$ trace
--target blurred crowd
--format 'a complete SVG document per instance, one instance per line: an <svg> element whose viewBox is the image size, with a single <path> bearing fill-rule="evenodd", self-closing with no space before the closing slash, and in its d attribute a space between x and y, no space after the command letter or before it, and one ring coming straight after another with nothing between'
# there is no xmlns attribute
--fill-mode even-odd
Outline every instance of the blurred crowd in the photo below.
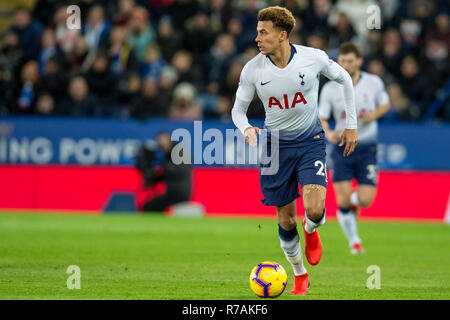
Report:
<svg viewBox="0 0 450 320"><path fill-rule="evenodd" d="M229 118L242 66L258 53L255 43L256 16L259 9L271 5L285 6L293 12L298 24L291 35L291 42L325 50L332 59L336 59L338 46L345 41L355 41L361 46L364 57L363 69L378 75L383 79L393 107L383 121L418 121L430 116L435 119L450 121L449 79L450 13L449 1L433 0L291 0L281 1L259 0L238 1L216 0L99 0L37 0L32 8L20 7L15 9L10 27L2 31L0 53L0 115L32 114L46 116L88 116L111 117L122 119L164 117L175 119ZM81 29L69 29L66 23L72 12L67 13L67 6L77 4L81 13ZM366 26L371 12L367 7L376 4L381 10L381 29L371 29ZM264 110L259 99L254 99L249 108L248 117L264 117Z"/></svg>

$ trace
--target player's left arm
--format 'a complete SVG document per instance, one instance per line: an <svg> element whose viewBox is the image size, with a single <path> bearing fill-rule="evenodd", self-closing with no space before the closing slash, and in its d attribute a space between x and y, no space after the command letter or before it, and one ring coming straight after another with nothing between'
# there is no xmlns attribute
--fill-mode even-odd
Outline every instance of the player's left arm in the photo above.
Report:
<svg viewBox="0 0 450 320"><path fill-rule="evenodd" d="M321 73L329 79L340 83L344 88L344 95L346 118L346 126L341 136L339 145L341 148L345 143L345 148L343 153L344 157L350 156L353 152L358 142L357 129L357 119L355 103L355 96L353 84L351 77L341 66L329 58L326 52L320 51L319 58L322 65Z"/></svg>

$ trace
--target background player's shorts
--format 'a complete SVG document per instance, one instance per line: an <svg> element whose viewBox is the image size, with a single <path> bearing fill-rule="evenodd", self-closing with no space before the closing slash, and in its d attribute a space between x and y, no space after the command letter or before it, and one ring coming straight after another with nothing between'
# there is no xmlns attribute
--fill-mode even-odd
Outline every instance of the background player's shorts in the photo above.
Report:
<svg viewBox="0 0 450 320"><path fill-rule="evenodd" d="M355 178L359 184L362 184L376 186L377 182L377 161L376 157L377 153L377 148L375 144L370 145L357 145L353 153L348 157L343 156L345 145L341 147L335 146L331 154L333 162L333 172L332 176L334 182L353 180L351 179Z"/></svg>
<svg viewBox="0 0 450 320"><path fill-rule="evenodd" d="M291 202L300 196L298 182L302 187L308 184L317 184L327 187L325 140L321 134L319 139L312 140L308 142L303 146L291 147L280 147L279 152L279 169L277 173L273 175L264 175L260 174L260 185L264 198L261 202L265 205L274 206L282 206Z"/></svg>

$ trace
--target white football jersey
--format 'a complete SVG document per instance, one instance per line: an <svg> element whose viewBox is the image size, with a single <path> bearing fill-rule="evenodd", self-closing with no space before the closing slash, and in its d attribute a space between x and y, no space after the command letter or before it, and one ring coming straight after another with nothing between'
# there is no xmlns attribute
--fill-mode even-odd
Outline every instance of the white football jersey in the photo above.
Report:
<svg viewBox="0 0 450 320"><path fill-rule="evenodd" d="M354 103L354 94L350 76L341 66L329 59L326 53L321 50L303 46L290 44L294 54L285 68L278 68L269 57L260 53L246 64L242 71L239 86L236 95L236 100L232 111L233 121L242 133L249 125L246 115L246 111L256 92L265 107L265 126L269 131L275 129L279 130L281 139L300 141L323 131L318 116L318 98L319 78L321 73L330 79L345 83L347 94L346 105L348 109L347 128L356 129L356 115Z"/></svg>
<svg viewBox="0 0 450 320"><path fill-rule="evenodd" d="M355 101L358 123L357 122L358 132L358 139L360 144L369 144L377 142L378 125L377 121L373 121L367 124L362 121L362 118L366 112L372 111L376 111L377 107L389 103L389 98L384 86L383 81L376 75L361 71L361 76L355 87ZM336 122L336 128L341 134L345 126L345 111L344 94L342 86L336 82L330 81L325 84L321 90L319 104L319 118L330 119L331 111Z"/></svg>

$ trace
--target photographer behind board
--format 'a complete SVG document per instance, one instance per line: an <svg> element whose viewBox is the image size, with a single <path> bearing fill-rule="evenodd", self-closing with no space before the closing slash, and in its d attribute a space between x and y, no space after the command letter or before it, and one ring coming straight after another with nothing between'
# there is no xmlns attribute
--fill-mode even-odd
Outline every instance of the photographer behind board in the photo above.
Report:
<svg viewBox="0 0 450 320"><path fill-rule="evenodd" d="M169 133L160 133L157 137L157 145L149 145L143 144L140 148L136 157L136 167L141 171L144 181L144 187L154 186L158 182L164 182L166 186L166 191L163 195L158 195L144 202L142 207L142 211L147 212L162 212L168 207L177 203L189 201L192 189L192 166L189 164L181 164L177 165L172 162L171 158L171 154L174 144L171 140Z"/></svg>

